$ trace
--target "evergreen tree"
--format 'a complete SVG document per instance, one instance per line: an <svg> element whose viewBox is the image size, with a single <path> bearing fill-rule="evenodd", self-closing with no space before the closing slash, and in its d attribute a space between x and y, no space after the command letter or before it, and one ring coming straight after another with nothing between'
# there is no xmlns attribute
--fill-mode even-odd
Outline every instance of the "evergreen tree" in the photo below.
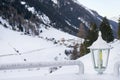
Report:
<svg viewBox="0 0 120 80"><path fill-rule="evenodd" d="M118 38L120 41L120 19L119 17L118 24L118 30L117 35L118 33Z"/></svg>
<svg viewBox="0 0 120 80"><path fill-rule="evenodd" d="M110 26L109 22L105 16L103 19L103 20L100 25L100 30L102 34L102 38L109 43L110 42L114 40L114 38L112 30Z"/></svg>
<svg viewBox="0 0 120 80"><path fill-rule="evenodd" d="M92 23L91 21L90 27L90 31L89 29L87 38L90 44L90 45L95 41L97 40L98 34L98 29L96 23Z"/></svg>
<svg viewBox="0 0 120 80"><path fill-rule="evenodd" d="M80 57L83 56L84 56L85 52L85 47L83 43L80 45Z"/></svg>
<svg viewBox="0 0 120 80"><path fill-rule="evenodd" d="M96 39L97 41L98 33L98 29L96 24L95 23L91 23L90 26L90 31L89 29L88 34L83 43L81 44L80 49L80 56L82 56L90 52L91 51L87 48L91 45L92 45L92 44Z"/></svg>
<svg viewBox="0 0 120 80"><path fill-rule="evenodd" d="M77 47L78 49L78 45L77 43L74 47L74 49L71 56L70 57L71 60L74 60L78 58L78 54Z"/></svg>
<svg viewBox="0 0 120 80"><path fill-rule="evenodd" d="M77 51L78 45L78 44L74 46L74 48L73 52L71 56L71 59L76 59L80 57L85 55L86 54L90 52L91 51L87 48L98 38L98 29L96 24L95 23L91 23L90 26L90 30L89 28L88 32L86 32L82 23L81 22L79 33L78 31L78 36L83 38L84 36L84 40L85 39L83 43L81 44L79 50L80 48L79 52ZM88 33L88 35L84 34L87 33Z"/></svg>
<svg viewBox="0 0 120 80"><path fill-rule="evenodd" d="M91 51L87 48L90 46L89 41L88 42L85 38L85 40L80 46L80 52L79 53L80 57L85 55Z"/></svg>

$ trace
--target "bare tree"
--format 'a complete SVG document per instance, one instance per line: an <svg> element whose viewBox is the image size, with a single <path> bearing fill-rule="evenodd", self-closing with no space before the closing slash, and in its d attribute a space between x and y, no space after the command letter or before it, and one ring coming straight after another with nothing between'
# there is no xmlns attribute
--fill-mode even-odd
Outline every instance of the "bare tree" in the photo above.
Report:
<svg viewBox="0 0 120 80"><path fill-rule="evenodd" d="M86 32L85 27L83 23L81 23L79 29L77 36L81 38L84 38L84 40L87 36L87 30Z"/></svg>

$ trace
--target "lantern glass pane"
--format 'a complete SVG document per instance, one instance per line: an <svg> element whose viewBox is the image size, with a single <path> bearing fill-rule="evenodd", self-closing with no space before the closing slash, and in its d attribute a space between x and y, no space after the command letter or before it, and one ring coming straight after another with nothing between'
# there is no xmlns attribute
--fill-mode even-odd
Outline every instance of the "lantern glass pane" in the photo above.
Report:
<svg viewBox="0 0 120 80"><path fill-rule="evenodd" d="M95 70L103 72L106 68L108 63L109 50L107 49L102 49L98 50L93 50L92 53L93 62Z"/></svg>

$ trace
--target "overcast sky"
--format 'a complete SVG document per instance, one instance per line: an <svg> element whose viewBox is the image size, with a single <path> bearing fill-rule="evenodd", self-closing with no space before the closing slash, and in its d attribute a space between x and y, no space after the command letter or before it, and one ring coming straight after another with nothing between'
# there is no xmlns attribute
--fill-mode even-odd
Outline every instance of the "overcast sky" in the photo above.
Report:
<svg viewBox="0 0 120 80"><path fill-rule="evenodd" d="M87 7L96 11L101 15L104 17L105 15L108 19L109 18L116 16L119 16L120 14L120 0L78 0L80 3Z"/></svg>

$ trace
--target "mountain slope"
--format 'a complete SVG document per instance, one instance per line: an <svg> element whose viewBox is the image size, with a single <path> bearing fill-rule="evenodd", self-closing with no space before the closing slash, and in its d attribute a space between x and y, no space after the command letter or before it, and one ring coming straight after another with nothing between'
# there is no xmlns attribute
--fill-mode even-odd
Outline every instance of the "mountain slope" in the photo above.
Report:
<svg viewBox="0 0 120 80"><path fill-rule="evenodd" d="M1 61L0 59L0 64L5 63L23 62L40 61L55 61L55 58L57 58L61 60L66 60L67 58L67 57L64 53L65 49L67 49L67 46L68 45L72 45L74 40L75 42L78 38L70 35L66 33L59 31L53 28L50 28L51 34L48 30L44 32L41 36L43 38L36 37L34 37L23 35L23 33L12 31L3 27L2 26L1 24L0 27L0 44L3 46L0 46L0 55ZM72 42L68 42L68 41L65 42L67 45L66 45L65 45L61 42L61 38L64 38L65 36L65 40L73 39L73 40ZM51 39L53 39L53 33L57 33L56 34L57 37L54 37L54 40L48 40ZM54 43L54 41L55 39L56 41L57 43ZM59 40L59 42L58 43L57 41ZM49 36L48 34L49 32ZM42 36L43 34L43 37ZM27 61L24 61L25 60Z"/></svg>
<svg viewBox="0 0 120 80"><path fill-rule="evenodd" d="M78 32L78 30L80 23L84 23L86 29L89 29L89 25L91 22L95 22L99 26L100 23L102 19L102 15L101 17L96 11L91 10L80 4L75 0L8 0L1 0L0 3L0 17L1 15L3 19L6 19L11 26L11 29L19 31L21 31L25 32L25 34L39 35L41 31L40 28L41 28L40 24L41 25L45 27L49 27L52 26L56 28L74 35ZM115 34L116 28L116 23L112 21L111 24L113 26L111 26ZM7 27L9 27L5 25L7 24L3 24Z"/></svg>
<svg viewBox="0 0 120 80"><path fill-rule="evenodd" d="M120 17L120 14L119 16L115 16L110 18L112 20L116 22L118 22L118 21Z"/></svg>

